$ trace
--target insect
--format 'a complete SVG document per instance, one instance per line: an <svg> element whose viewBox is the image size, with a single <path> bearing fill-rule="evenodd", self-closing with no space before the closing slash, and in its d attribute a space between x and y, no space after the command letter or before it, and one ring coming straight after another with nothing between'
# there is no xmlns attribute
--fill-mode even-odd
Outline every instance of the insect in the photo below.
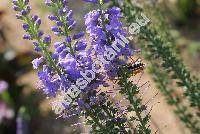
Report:
<svg viewBox="0 0 200 134"><path fill-rule="evenodd" d="M141 59L136 59L138 60L131 62L133 63L128 63L130 64L126 65L128 69L132 71L133 75L135 75L139 73L140 73L145 69L146 65L145 63L141 62Z"/></svg>
<svg viewBox="0 0 200 134"><path fill-rule="evenodd" d="M138 74L143 72L146 66L147 65L140 60L142 59L137 58L139 59L133 60L131 57L132 62L125 65L121 65L126 68L132 72L132 76L133 74L134 76ZM115 78L110 80L113 81L114 84L112 85L115 86L113 85L117 83L116 82L119 80Z"/></svg>

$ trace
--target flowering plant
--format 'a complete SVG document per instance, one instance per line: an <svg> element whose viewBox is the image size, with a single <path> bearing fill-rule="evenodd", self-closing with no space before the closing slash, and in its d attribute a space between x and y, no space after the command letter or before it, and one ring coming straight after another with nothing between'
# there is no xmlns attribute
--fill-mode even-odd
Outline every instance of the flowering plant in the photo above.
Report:
<svg viewBox="0 0 200 134"><path fill-rule="evenodd" d="M55 35L62 38L62 40L55 42L54 45L55 51L53 52L49 51L49 47L52 41L50 35L44 36L44 32L40 29L41 19L36 15L31 16L30 13L31 8L28 0L13 0L13 10L20 12L15 16L19 19L23 21L23 29L28 33L23 36L23 38L32 41L36 51L42 53L42 56L33 60L33 68L38 70L38 77L40 81L40 87L48 97L54 98L52 104L52 108L60 117L69 118L68 114L84 116L86 117L86 123L92 126L92 132L97 133L131 133L135 131L146 134L151 132L148 125L149 115L142 117L142 112L146 110L146 106L142 106L140 98L136 99L132 98L140 91L137 85L131 84L128 79L132 74L130 71L128 60L137 50L133 50L129 49L129 42L126 38L127 33L123 29L123 25L121 21L122 16L119 8L114 6L109 8L103 9L104 6L111 1L107 0L83 0L98 7L98 9L90 12L85 15L84 19L86 27L86 33L90 36L90 41L84 38L85 32L81 31L77 33L72 34L76 26L76 22L73 18L73 11L68 8L68 0L45 0L46 5L55 9L55 12L48 16L49 20L54 21L56 25L51 28ZM116 104L110 101L110 96L108 92L113 92L109 90L103 92L100 88L108 88L112 85L110 80L119 80L118 84L121 86L120 93L125 95L131 106L120 112ZM136 117L129 119L125 116L132 111L136 111ZM134 120L137 124L137 128L133 129L129 122ZM131 31L134 33L134 27L130 26Z"/></svg>

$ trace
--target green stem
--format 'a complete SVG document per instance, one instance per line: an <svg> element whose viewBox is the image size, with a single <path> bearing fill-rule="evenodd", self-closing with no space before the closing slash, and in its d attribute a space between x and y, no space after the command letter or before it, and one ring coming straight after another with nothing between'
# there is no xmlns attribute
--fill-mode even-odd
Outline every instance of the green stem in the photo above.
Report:
<svg viewBox="0 0 200 134"><path fill-rule="evenodd" d="M132 98L135 97L138 92L139 87L138 89L137 85L132 84L128 79L131 77L131 73L126 67L122 67L120 71L119 72L120 80L118 84L121 86L121 93L125 95L129 101L131 105L131 107L136 114L136 121L138 121L138 125L137 132L140 134L150 134L151 132L151 131L148 126L146 126L148 122L149 115L143 118L141 114L145 109L141 107L145 107L145 106L141 104L141 102L140 98L134 98L136 99ZM145 120L146 119L148 120Z"/></svg>
<svg viewBox="0 0 200 134"><path fill-rule="evenodd" d="M138 117L140 124L142 128L142 132L146 133L144 134L149 134L149 133L145 131L149 130L146 128L146 124L144 123L141 115L138 109L138 106L134 101L131 93L129 89L128 92L129 97L128 95L129 100L133 107L135 111L137 117Z"/></svg>

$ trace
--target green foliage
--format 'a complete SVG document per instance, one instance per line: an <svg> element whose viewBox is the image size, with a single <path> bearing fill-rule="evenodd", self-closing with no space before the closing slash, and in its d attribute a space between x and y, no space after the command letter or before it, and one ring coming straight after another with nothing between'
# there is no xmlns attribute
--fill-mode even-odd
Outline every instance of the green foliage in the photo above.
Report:
<svg viewBox="0 0 200 134"><path fill-rule="evenodd" d="M93 105L90 109L86 109L86 110L85 114L87 119L86 121L87 125L91 125L92 127L92 131L90 132L97 134L117 134L120 132L124 134L131 134L131 130L126 126L128 125L125 118L119 117L119 110L115 107L113 103L110 102L108 96L104 93L103 92L99 95L105 96L103 97L108 98L103 101L103 103Z"/></svg>
<svg viewBox="0 0 200 134"><path fill-rule="evenodd" d="M181 98L173 95L175 91L169 86L172 82L176 81L176 85L184 90L184 94L189 100L192 107L196 109L198 115L199 115L200 105L200 93L199 80L191 75L189 71L186 68L181 59L174 49L173 40L169 36L168 32L166 27L164 33L158 30L158 23L155 27L153 24L150 26L142 27L138 38L140 45L139 47L143 49L143 53L146 55L146 59L151 62L151 73L160 90L165 96L169 104L175 106L175 110L174 110L177 115L193 133L199 133L200 131L198 124L198 120L194 120L196 116L191 114L187 109L188 108L181 103ZM112 0L115 6L120 6L125 17L126 16L129 24L135 22L136 18L139 18L142 12L144 12L142 8L132 4L130 0L124 0L123 4L119 4L116 0ZM162 25L166 25L163 21L162 23L161 21ZM160 29L162 28L160 25Z"/></svg>
<svg viewBox="0 0 200 134"><path fill-rule="evenodd" d="M145 26L147 27L142 27L141 30L139 39L144 40L148 43L144 46L147 48L147 51L151 52L152 56L151 54L150 56L155 59L160 59L163 67L164 68L169 72L167 73L172 73L171 78L175 79L180 81L176 84L179 86L183 87L185 92L185 96L186 96L190 99L191 105L192 106L198 109L200 109L200 91L195 80L193 78L190 73L186 68L179 56L175 53L174 54L173 48L171 42L166 42L164 39L168 37L161 37L159 31L158 31L153 27L149 27ZM142 8L132 5L130 1L126 0L125 3L122 8L124 15L128 17L127 20L130 23L134 22L136 18L140 17L139 16L142 11L143 13Z"/></svg>
<svg viewBox="0 0 200 134"><path fill-rule="evenodd" d="M120 85L120 93L123 94L130 103L130 106L128 107L129 111L130 112L134 111L136 114L136 116L133 116L131 119L132 122L136 124L136 133L141 134L150 134L151 132L151 131L148 124L150 119L150 117L149 112L146 116L143 112L147 110L147 107L141 103L142 99L141 98L137 98L136 96L139 92L139 87L135 84L132 83L129 79L132 75L132 71L130 70L126 67L121 67L119 73L119 80L118 84Z"/></svg>
<svg viewBox="0 0 200 134"><path fill-rule="evenodd" d="M190 129L192 133L198 133L200 132L200 128L198 126L198 120L196 120L193 114L188 110L187 106L185 106L182 104L181 103L182 98L180 98L177 94L176 96L175 90L171 87L168 86L173 84L172 83L172 82L168 77L167 73L163 70L161 72L160 68L156 62L152 62L150 68L150 73L151 73L153 78L157 85L157 86L164 95L165 96L167 101L169 105L175 106L174 111L179 118L181 120L185 123L186 127Z"/></svg>

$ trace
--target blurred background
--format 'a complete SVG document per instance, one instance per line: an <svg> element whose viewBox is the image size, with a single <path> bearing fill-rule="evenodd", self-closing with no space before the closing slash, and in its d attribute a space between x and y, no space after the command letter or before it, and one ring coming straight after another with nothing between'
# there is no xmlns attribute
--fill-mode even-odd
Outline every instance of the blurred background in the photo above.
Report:
<svg viewBox="0 0 200 134"><path fill-rule="evenodd" d="M12 5L10 1L6 0L0 0L0 134L54 134L58 133L63 134L76 134L83 132L87 132L86 128L82 126L76 127L69 126L80 121L76 117L68 120L60 119L56 119L56 117L51 110L49 102L44 94L37 87L37 79L36 72L33 71L31 62L33 58L40 56L34 52L32 47L31 42L25 41L21 38L24 32L21 27L21 23L15 19L15 13L12 9ZM145 3L150 10L155 8L154 6L159 7L158 17L160 15L164 16L170 34L175 42L174 46L181 55L186 65L195 76L199 77L200 71L200 0L156 0L140 1L138 0L133 2ZM153 131L159 130L158 133L165 134L191 134L189 132L174 114L171 106L169 106L162 95L156 87L149 74L147 69L142 77L142 81L150 81L151 85L145 93L143 98L146 100L153 98L149 104L149 106L154 105L151 114L152 118L150 124ZM40 0L32 0L31 5L34 13L36 13L43 19L42 28L47 33L51 33L50 28L52 24L47 18L50 10L44 6L44 1ZM70 2L70 8L74 10L75 17L78 23L78 27L77 30L84 30L85 28L83 24L83 14L90 10L93 7L86 5L82 6L83 4L81 0L74 0ZM160 22L157 16L154 16L155 13L146 14L155 24ZM161 32L165 33L165 28L163 28ZM158 93L158 94L154 99L153 97ZM148 64L148 60L144 62Z"/></svg>

